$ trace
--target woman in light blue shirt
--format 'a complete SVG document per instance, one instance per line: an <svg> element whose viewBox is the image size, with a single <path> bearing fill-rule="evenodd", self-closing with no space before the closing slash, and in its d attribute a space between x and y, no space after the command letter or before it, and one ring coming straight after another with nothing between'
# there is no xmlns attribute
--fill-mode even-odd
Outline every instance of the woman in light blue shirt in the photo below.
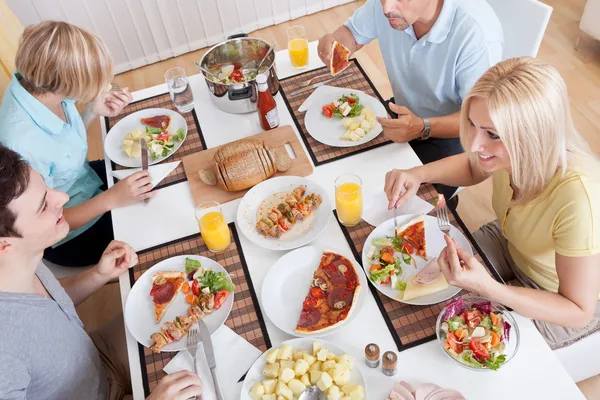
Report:
<svg viewBox="0 0 600 400"><path fill-rule="evenodd" d="M112 224L109 211L152 196L150 178L146 171L134 174L107 190L104 161L87 162L87 129L98 116L117 116L132 99L127 89L117 92L107 92L113 77L113 61L105 45L100 38L76 26L63 22L45 21L26 28L21 38L15 61L17 69L0 105L0 142L20 154L42 176L49 187L67 193L70 197L63 214L71 229L68 237L43 253L46 260L65 266L84 266L97 263L104 249L113 238ZM75 101L89 104L81 117L75 105Z"/></svg>

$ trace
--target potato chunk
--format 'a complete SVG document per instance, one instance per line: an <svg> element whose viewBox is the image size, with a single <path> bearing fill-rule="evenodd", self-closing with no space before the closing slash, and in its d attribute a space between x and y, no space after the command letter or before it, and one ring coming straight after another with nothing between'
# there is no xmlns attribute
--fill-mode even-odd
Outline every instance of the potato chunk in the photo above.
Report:
<svg viewBox="0 0 600 400"><path fill-rule="evenodd" d="M279 360L292 360L293 350L291 345L287 344L282 347L279 352L277 356L278 361Z"/></svg>
<svg viewBox="0 0 600 400"><path fill-rule="evenodd" d="M300 380L294 379L292 379L288 384L289 389L290 389L295 396L299 396L305 389L306 391L306 387Z"/></svg>
<svg viewBox="0 0 600 400"><path fill-rule="evenodd" d="M296 376L300 376L304 375L308 371L310 367L309 363L302 359L301 359L297 361L294 367L294 371L296 375Z"/></svg>
<svg viewBox="0 0 600 400"><path fill-rule="evenodd" d="M328 350L326 348L322 348L318 351L317 356L317 360L325 362L327 359Z"/></svg>
<svg viewBox="0 0 600 400"><path fill-rule="evenodd" d="M294 370L293 370L289 368L282 368L279 375L279 381L282 382L286 383L286 384L293 379L294 379L295 375Z"/></svg>
<svg viewBox="0 0 600 400"><path fill-rule="evenodd" d="M266 360L267 363L272 364L276 362L278 353L278 349L272 349L267 353Z"/></svg>
<svg viewBox="0 0 600 400"><path fill-rule="evenodd" d="M265 394L265 390L263 385L261 383L258 383L254 384L250 392L250 396L251 396L253 400L262 400L262 396Z"/></svg>
<svg viewBox="0 0 600 400"><path fill-rule="evenodd" d="M293 394L292 392L287 385L283 382L279 381L277 384L276 389L276 395L284 398L287 400L293 400Z"/></svg>
<svg viewBox="0 0 600 400"><path fill-rule="evenodd" d="M333 385L329 387L329 388L327 391L327 400L339 400L341 397L341 392L338 386Z"/></svg>
<svg viewBox="0 0 600 400"><path fill-rule="evenodd" d="M262 384L265 390L265 394L274 394L275 392L275 388L278 380L274 379L263 380Z"/></svg>
<svg viewBox="0 0 600 400"><path fill-rule="evenodd" d="M326 391L333 383L333 381L331 377L327 372L323 372L320 377L317 383L317 385L322 391Z"/></svg>
<svg viewBox="0 0 600 400"><path fill-rule="evenodd" d="M278 363L273 363L275 364L267 364L263 370L263 375L267 378L277 378L279 374L279 367L280 367Z"/></svg>

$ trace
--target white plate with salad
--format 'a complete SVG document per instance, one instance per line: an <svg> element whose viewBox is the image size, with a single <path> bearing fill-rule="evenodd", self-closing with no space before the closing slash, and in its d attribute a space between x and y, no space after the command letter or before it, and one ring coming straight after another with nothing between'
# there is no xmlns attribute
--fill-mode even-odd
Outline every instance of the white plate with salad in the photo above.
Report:
<svg viewBox="0 0 600 400"><path fill-rule="evenodd" d="M368 142L380 135L383 129L376 119L378 117L387 118L387 112L383 104L376 98L358 90L339 88L333 88L320 93L319 97L312 100L305 116L305 125L308 132L314 139L324 144L335 147L349 147L358 146Z"/></svg>
<svg viewBox="0 0 600 400"><path fill-rule="evenodd" d="M499 304L477 296L459 297L448 304L438 316L436 326L438 341L447 355L462 366L472 370L498 370L512 359L517 353L520 343L520 333L519 328L514 318L506 308Z"/></svg>
<svg viewBox="0 0 600 400"><path fill-rule="evenodd" d="M461 289L451 285L440 291L407 300L402 299L408 279L415 279L426 266L430 266L433 259L437 257L446 245L443 234L439 228L435 217L426 215L422 217L424 222L426 243L427 260L423 259L413 251L410 255L406 249L412 246L404 247L401 239L394 240L394 220L390 219L376 227L368 237L363 248L362 259L362 264L371 284L383 294L394 300L413 305L428 305L440 303L456 295ZM450 234L465 251L472 255L472 249L468 240L463 233L451 225ZM406 215L397 217L398 228L416 219L417 215ZM387 252L389 256L382 254ZM439 279L444 279L442 275Z"/></svg>
<svg viewBox="0 0 600 400"><path fill-rule="evenodd" d="M149 151L149 166L158 163L166 159L178 150L186 139L188 130L187 123L182 115L172 110L160 108L152 108L139 111L126 116L111 128L106 137L104 144L106 154L112 161L121 166L135 168L142 167L140 138L145 137ZM142 120L153 119L160 123L161 116L164 120L164 124L157 123L152 126L142 123Z"/></svg>
<svg viewBox="0 0 600 400"><path fill-rule="evenodd" d="M187 294L180 290L168 307L165 314L158 323L156 322L153 298L150 294L153 287L152 275L162 271L176 271L185 272L186 276L184 285L193 286L194 279L198 282L196 286L199 293L206 288L216 295L219 291L226 290L230 293L218 308L205 315L202 319L206 324L211 335L224 324L231 311L234 300L235 287L228 272L214 260L205 257L194 255L183 255L166 259L158 263L149 269L137 279L127 299L124 316L126 326L137 341L146 347L150 347L154 343L150 336L165 327L165 322L175 321L177 317L187 316L190 303L186 300ZM185 335L181 340L175 341L163 347L160 351L179 351L187 348L187 343Z"/></svg>

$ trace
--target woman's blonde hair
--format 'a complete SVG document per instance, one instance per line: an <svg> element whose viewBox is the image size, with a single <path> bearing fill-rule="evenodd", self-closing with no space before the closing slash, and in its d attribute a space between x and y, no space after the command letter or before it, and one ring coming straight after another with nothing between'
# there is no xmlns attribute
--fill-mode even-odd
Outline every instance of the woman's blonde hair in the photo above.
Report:
<svg viewBox="0 0 600 400"><path fill-rule="evenodd" d="M83 29L69 23L57 21L44 21L37 24L29 26L25 29L21 37L15 60L17 70L22 77L21 81L24 87L33 94L53 93L63 95L69 98L84 102L91 101L106 91L113 78L113 60L103 41L97 36Z"/></svg>
<svg viewBox="0 0 600 400"><path fill-rule="evenodd" d="M473 98L482 98L486 103L492 122L510 157L512 183L519 189L512 205L525 203L534 199L541 194L559 170L563 174L569 169L576 169L582 173L589 173L600 167L598 160L585 140L576 129L572 119L566 84L557 70L547 63L530 57L523 57L505 60L490 68L476 83L463 103L461 114L461 140L463 147L473 160L477 156L470 151L472 137L468 133L468 122L470 105Z"/></svg>

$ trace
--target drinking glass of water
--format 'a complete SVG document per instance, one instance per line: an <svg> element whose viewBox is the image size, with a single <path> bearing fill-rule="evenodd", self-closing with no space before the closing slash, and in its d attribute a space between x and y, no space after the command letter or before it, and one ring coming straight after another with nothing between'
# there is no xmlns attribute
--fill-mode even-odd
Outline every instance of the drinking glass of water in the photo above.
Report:
<svg viewBox="0 0 600 400"><path fill-rule="evenodd" d="M180 67L175 67L168 70L165 74L165 80L168 86L171 99L179 112L188 112L192 110L194 106L193 94L186 75L184 69Z"/></svg>

